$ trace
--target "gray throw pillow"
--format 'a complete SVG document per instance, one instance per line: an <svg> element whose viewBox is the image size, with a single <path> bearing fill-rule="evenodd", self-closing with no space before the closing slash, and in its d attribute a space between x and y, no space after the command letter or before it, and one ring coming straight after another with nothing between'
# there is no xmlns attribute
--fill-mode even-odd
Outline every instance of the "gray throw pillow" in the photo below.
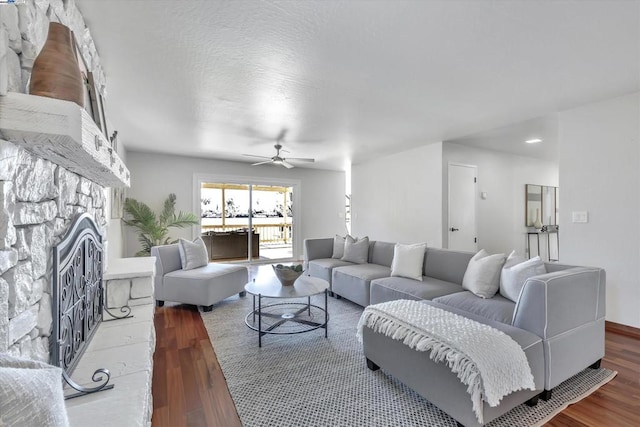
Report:
<svg viewBox="0 0 640 427"><path fill-rule="evenodd" d="M334 238L333 249L332 258L335 259L340 259L343 257L344 253L346 238L352 236L346 236L344 237L337 235Z"/></svg>
<svg viewBox="0 0 640 427"><path fill-rule="evenodd" d="M178 243L182 268L184 270L188 270L208 265L208 254L206 246L203 240L199 237L192 242L181 238Z"/></svg>
<svg viewBox="0 0 640 427"><path fill-rule="evenodd" d="M343 261L347 261L359 264L363 264L368 262L369 240L368 236L357 240L347 238L346 240L344 254L342 258Z"/></svg>
<svg viewBox="0 0 640 427"><path fill-rule="evenodd" d="M69 425L63 393L62 382L62 369L42 362L14 357L6 353L0 353L0 426L46 426L65 427Z"/></svg>

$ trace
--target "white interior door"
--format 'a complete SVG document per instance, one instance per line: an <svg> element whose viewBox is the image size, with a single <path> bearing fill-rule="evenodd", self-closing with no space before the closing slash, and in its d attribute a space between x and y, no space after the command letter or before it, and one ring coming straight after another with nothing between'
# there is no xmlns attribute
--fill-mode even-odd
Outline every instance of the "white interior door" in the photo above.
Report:
<svg viewBox="0 0 640 427"><path fill-rule="evenodd" d="M473 251L477 251L476 216L476 188L477 166L451 163L448 166L448 248L456 250Z"/></svg>

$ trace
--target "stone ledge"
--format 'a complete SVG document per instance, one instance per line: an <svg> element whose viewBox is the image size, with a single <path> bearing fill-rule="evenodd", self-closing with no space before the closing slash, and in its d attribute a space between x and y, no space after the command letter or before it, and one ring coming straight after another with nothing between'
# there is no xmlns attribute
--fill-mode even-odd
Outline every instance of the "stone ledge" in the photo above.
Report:
<svg viewBox="0 0 640 427"><path fill-rule="evenodd" d="M106 295L105 304L108 309L116 310L125 306L134 306L148 304L153 302L154 281L155 267L155 257L139 257L137 258L122 258L110 260L109 266L103 275L103 282Z"/></svg>
<svg viewBox="0 0 640 427"><path fill-rule="evenodd" d="M152 411L151 387L153 368L153 354L155 350L155 331L153 322L154 310L153 304L132 307L133 318L102 322L77 367L71 376L74 381L86 386L94 386L90 377L97 368L107 368L111 374L110 384L114 384L114 389L76 398L66 401L67 409L71 426L79 426L94 425L98 419L101 426L150 426ZM105 312L105 319L109 317Z"/></svg>
<svg viewBox="0 0 640 427"><path fill-rule="evenodd" d="M114 383L115 389L77 398L66 401L67 409L71 426L90 426L94 425L119 427L124 426L150 426L152 408L151 399L151 378L147 373L139 372L119 377Z"/></svg>
<svg viewBox="0 0 640 427"><path fill-rule="evenodd" d="M87 111L72 102L32 95L10 92L0 97L0 109L3 113L0 117L0 137L12 142L30 152L91 180L98 184L109 187L129 187L130 183L129 171L116 152L110 148L110 144L92 119Z"/></svg>
<svg viewBox="0 0 640 427"><path fill-rule="evenodd" d="M103 280L126 279L141 277L152 277L155 273L155 257L132 257L130 258L118 258L110 260L109 266L103 275Z"/></svg>

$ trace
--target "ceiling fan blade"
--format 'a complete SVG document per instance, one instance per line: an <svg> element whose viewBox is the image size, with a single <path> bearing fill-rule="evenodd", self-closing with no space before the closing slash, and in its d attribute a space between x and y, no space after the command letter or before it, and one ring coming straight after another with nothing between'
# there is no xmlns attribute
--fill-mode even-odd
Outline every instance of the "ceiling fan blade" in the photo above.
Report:
<svg viewBox="0 0 640 427"><path fill-rule="evenodd" d="M266 159L272 159L272 157L264 156L255 155L249 154L243 154L243 156L250 157Z"/></svg>
<svg viewBox="0 0 640 427"><path fill-rule="evenodd" d="M259 165L272 163L271 159L266 161L260 162L252 164L251 166L255 166Z"/></svg>
<svg viewBox="0 0 640 427"><path fill-rule="evenodd" d="M294 164L293 166L292 164L287 162L286 160L282 160L281 164L284 166L289 169L294 168Z"/></svg>
<svg viewBox="0 0 640 427"><path fill-rule="evenodd" d="M303 158L287 157L287 160L290 160L304 162L315 162L315 159L311 158Z"/></svg>

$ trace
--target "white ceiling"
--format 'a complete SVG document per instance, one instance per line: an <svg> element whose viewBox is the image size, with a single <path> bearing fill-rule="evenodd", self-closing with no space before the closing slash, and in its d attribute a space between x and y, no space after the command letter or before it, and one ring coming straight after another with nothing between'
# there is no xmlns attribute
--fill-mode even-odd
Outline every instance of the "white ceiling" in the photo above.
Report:
<svg viewBox="0 0 640 427"><path fill-rule="evenodd" d="M554 162L558 161L558 115L554 113L524 121L502 127L476 133L459 138L448 140L450 142L480 148L506 152L522 156L542 159ZM528 144L524 142L533 139L542 139L541 143Z"/></svg>
<svg viewBox="0 0 640 427"><path fill-rule="evenodd" d="M343 169L348 162L358 163L374 157L438 141L446 140L516 152L551 158L555 149L541 144L535 149L519 145L528 135L549 130L550 122L557 136L556 112L587 103L640 90L640 2L636 1L348 1L242 1L76 0L96 43L108 79L108 115L127 149L249 161L242 153L274 155L273 142L282 129L288 130L283 144L293 157L316 157L316 168Z"/></svg>

